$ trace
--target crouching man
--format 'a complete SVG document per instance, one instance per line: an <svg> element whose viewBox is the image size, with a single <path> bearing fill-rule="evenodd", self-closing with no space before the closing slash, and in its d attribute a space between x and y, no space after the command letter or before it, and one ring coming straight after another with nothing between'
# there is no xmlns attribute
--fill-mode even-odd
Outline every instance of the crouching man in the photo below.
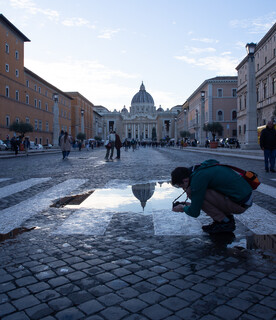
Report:
<svg viewBox="0 0 276 320"><path fill-rule="evenodd" d="M173 170L171 174L171 181L172 185L185 190L192 203L187 204L179 204L172 209L176 212L184 212L188 215L197 218L200 214L201 209L209 216L213 219L213 223L202 227L203 231L211 234L225 232L233 232L235 229L235 222L233 214L242 214L246 209L252 205L253 199L251 186L236 172L230 168L219 164L219 162L211 159L200 164L189 168L183 167L178 167Z"/></svg>

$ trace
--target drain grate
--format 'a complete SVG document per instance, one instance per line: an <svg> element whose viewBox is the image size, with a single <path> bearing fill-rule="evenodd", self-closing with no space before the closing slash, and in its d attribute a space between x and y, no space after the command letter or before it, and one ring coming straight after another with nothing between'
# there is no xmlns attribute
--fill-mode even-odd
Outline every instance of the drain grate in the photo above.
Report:
<svg viewBox="0 0 276 320"><path fill-rule="evenodd" d="M50 207L54 207L58 208L63 207L67 205L79 205L95 191L93 190L86 193L78 195L74 195L61 198L54 202Z"/></svg>

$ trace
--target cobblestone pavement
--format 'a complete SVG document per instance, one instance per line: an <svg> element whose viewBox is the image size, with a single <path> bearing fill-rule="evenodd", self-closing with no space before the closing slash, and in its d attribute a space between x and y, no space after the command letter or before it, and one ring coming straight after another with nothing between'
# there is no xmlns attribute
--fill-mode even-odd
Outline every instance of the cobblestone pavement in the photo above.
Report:
<svg viewBox="0 0 276 320"><path fill-rule="evenodd" d="M244 240L249 228L238 221L235 235L212 237L203 234L170 236L155 235L152 215L134 214L130 212L122 212L112 215L103 234L93 235L71 233L59 235L53 231L73 216L74 209L52 207L46 202L47 208L23 221L23 226L37 228L0 243L0 316L1 320L34 319L44 320L87 319L202 319L206 320L225 319L276 319L276 276L274 255L267 251L246 249L239 246L231 246L237 239ZM172 149L140 149L134 152L122 150L121 161L104 162L105 149L91 151L71 152L69 160L61 161L61 154L47 154L18 158L0 159L0 190L10 190L10 194L0 199L0 227L3 222L2 215L9 210L35 210L27 200L36 199L36 207L40 206L39 196L53 199L51 191L61 185L66 195L77 194L109 186L131 185L156 181L168 181L172 170L178 166L189 166L211 158L257 172L262 182L270 191L265 194L255 190L255 204L275 215L276 175L264 173L264 161L257 160ZM33 178L48 178L23 190L13 193L11 185ZM64 183L71 182L69 189Z"/></svg>

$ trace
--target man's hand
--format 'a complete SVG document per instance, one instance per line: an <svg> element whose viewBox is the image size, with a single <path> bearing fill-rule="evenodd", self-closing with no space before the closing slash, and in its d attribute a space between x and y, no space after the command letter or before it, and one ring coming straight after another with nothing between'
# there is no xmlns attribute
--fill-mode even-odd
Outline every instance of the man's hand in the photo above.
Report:
<svg viewBox="0 0 276 320"><path fill-rule="evenodd" d="M184 206L183 204L180 204L174 207L173 208L172 210L175 212L183 212Z"/></svg>
<svg viewBox="0 0 276 320"><path fill-rule="evenodd" d="M184 207L191 204L191 202L190 202L184 201L186 202L181 203L174 207L173 208L172 210L175 212L182 212L184 211Z"/></svg>

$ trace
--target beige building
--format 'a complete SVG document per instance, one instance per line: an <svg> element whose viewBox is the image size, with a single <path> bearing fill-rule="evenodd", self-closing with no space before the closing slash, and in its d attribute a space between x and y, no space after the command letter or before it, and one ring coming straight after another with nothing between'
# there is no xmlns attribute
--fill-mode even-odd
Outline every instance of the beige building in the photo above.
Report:
<svg viewBox="0 0 276 320"><path fill-rule="evenodd" d="M28 69L24 67L24 42L31 41L0 13L0 139L4 140L8 137L10 138L17 133L9 131L9 126L14 122L24 122L32 124L34 131L27 134L31 141L42 144L46 144L53 143L53 110L54 104L53 95L58 93L58 107L59 111L58 122L58 130L71 131L71 97L43 79Z"/></svg>
<svg viewBox="0 0 276 320"><path fill-rule="evenodd" d="M91 102L78 92L66 92L72 98L71 105L71 134L74 139L78 138L77 137L78 133L85 133L87 139L94 138L93 133L93 119L94 115L93 110L94 106Z"/></svg>
<svg viewBox="0 0 276 320"><path fill-rule="evenodd" d="M194 138L202 143L206 142L205 141L207 135L210 140L212 134L203 132L203 125L214 122L220 122L224 129L222 135L217 137L237 137L236 119L237 115L236 97L237 87L237 77L225 76L221 76L205 80L192 94L183 105L183 110L179 116L178 123L182 125L178 127L178 135L180 135L181 127L183 131L190 131L192 140Z"/></svg>
<svg viewBox="0 0 276 320"><path fill-rule="evenodd" d="M257 126L266 125L268 121L272 119L276 106L276 22L272 27L260 41L256 47L254 56L255 62L256 87L257 105ZM237 97L238 101L237 105L238 107L237 119L238 137L241 143L245 143L246 125L246 115L247 107L246 109L247 99L247 86L248 82L247 75L247 63L248 57L246 56L237 67L238 79Z"/></svg>

